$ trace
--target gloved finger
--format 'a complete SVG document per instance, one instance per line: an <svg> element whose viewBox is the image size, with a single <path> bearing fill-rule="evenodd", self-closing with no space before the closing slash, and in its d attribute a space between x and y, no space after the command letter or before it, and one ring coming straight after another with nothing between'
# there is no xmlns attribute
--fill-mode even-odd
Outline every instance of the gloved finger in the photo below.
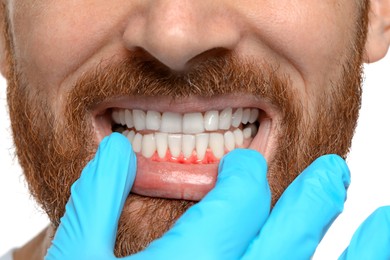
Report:
<svg viewBox="0 0 390 260"><path fill-rule="evenodd" d="M379 260L384 259L390 259L390 206L386 206L378 209L367 218L361 225L358 229L353 236L350 244L340 257L339 259L375 259Z"/></svg>
<svg viewBox="0 0 390 260"><path fill-rule="evenodd" d="M270 192L266 177L267 168L265 160L258 152L252 150L236 149L225 156L221 161L216 186L203 199L188 210L163 237L151 243L147 249L136 255L132 259L238 259L243 253L252 239L256 236L268 215L270 207Z"/></svg>
<svg viewBox="0 0 390 260"><path fill-rule="evenodd" d="M272 211L269 218L258 236L251 245L244 259L310 259L314 252L318 244L333 221L343 209L344 202L346 198L346 190L350 182L350 177L348 168L343 159L335 155L327 155L321 157L315 161L297 177L295 181L288 187L279 200Z"/></svg>
<svg viewBox="0 0 390 260"><path fill-rule="evenodd" d="M117 133L113 133L108 137L104 138L99 147L94 159L84 168L80 177L71 187L71 196L69 201L66 206L66 212L64 216L61 220L61 224L57 233L61 232L61 228L65 228L67 232L76 232L75 236L79 238L86 234L85 241L79 241L100 249L107 247L108 251L112 252L114 247L115 240L118 221L125 201L129 193L134 181L136 170L136 158L128 139L122 135Z"/></svg>

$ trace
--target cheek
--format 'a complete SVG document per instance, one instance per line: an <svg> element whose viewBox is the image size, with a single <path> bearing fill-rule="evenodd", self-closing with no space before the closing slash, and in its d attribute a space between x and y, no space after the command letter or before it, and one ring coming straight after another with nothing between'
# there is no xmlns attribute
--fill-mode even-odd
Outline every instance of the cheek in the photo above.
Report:
<svg viewBox="0 0 390 260"><path fill-rule="evenodd" d="M331 78L339 76L340 66L346 61L351 43L354 36L354 28L356 20L356 14L357 7L355 1L338 1L326 0L322 1L300 0L280 0L278 1L266 1L260 6L254 2L251 13L246 8L245 12L250 14L249 19L258 36L266 44L276 53L282 57L289 63L293 65L303 79L305 85L321 86Z"/></svg>
<svg viewBox="0 0 390 260"><path fill-rule="evenodd" d="M113 6L120 1L114 0L107 4L100 0L90 3L92 1L67 1L63 0L51 1L36 1L39 2L47 2L18 9L12 18L15 56L18 63L18 69L23 71L30 84L57 94L58 89L67 77L84 66L92 56L97 56L110 46L110 41L114 42L114 39L120 37L119 22L120 13L123 9ZM111 29L116 25L117 32ZM118 10L110 14L110 10Z"/></svg>
<svg viewBox="0 0 390 260"><path fill-rule="evenodd" d="M14 58L16 65L16 71L23 76L20 77L29 88L30 93L34 96L45 96L49 107L55 115L63 115L65 95L73 85L77 78L89 63L101 59L109 52L109 41L121 34L112 30L113 25L119 23L115 15L106 11L107 7L102 0L95 0L102 3L90 4L88 0L79 2L63 0L51 1L38 0L31 4L19 4L11 5L10 20L12 27ZM110 4L121 2L117 0L113 0ZM121 15L119 10L116 15Z"/></svg>

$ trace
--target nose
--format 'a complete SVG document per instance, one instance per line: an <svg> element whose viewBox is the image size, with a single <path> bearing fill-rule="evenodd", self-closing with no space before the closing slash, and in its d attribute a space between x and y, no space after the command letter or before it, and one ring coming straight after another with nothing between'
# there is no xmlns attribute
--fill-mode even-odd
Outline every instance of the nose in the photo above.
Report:
<svg viewBox="0 0 390 260"><path fill-rule="evenodd" d="M196 58L212 55L217 50L223 49L228 50L233 50L240 40L240 33L238 25L227 8L220 4L221 1L166 0L157 0L153 1L148 1L138 10L138 14L131 17L128 21L123 36L126 48L130 50L142 49L147 52L159 61L174 71L182 71L188 69Z"/></svg>

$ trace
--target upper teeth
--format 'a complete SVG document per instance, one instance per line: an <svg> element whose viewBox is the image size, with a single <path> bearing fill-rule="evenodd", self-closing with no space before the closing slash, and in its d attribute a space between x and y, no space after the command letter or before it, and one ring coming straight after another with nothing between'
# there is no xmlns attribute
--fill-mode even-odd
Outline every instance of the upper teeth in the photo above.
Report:
<svg viewBox="0 0 390 260"><path fill-rule="evenodd" d="M130 129L133 128L137 131L149 130L166 133L198 134L207 131L227 130L232 127L236 128L241 124L253 123L258 120L259 110L255 108L238 108L233 112L233 108L226 108L220 112L215 110L205 112L204 115L199 112L180 114L182 113L168 112L161 113L154 111L144 111L136 109L132 110L124 109L115 109L112 113L112 117L115 123L123 125Z"/></svg>
<svg viewBox="0 0 390 260"><path fill-rule="evenodd" d="M170 150L171 156L176 158L183 154L184 158L189 158L195 154L200 162L204 159L207 148L209 148L217 159L221 158L226 151L232 150L237 146L242 146L245 139L249 139L257 133L257 127L252 123L256 122L259 116L259 110L255 108L237 108L234 112L232 108L227 108L221 111L214 110L208 111L203 114L199 112L180 114L182 113L168 112L161 113L156 111L144 111L137 109L115 109L111 112L114 123L124 126L127 130L123 132L132 143L135 152L141 152L144 157L151 158L156 151L160 158L164 158L168 149ZM250 123L242 130L238 128L242 123L244 125ZM145 131L144 135L138 131Z"/></svg>

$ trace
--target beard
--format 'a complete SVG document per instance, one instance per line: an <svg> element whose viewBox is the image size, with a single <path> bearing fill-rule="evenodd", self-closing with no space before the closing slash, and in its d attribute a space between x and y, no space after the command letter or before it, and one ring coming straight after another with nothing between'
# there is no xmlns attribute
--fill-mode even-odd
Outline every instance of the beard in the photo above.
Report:
<svg viewBox="0 0 390 260"><path fill-rule="evenodd" d="M276 107L282 118L277 128L278 132L276 148L271 159L268 163L268 178L272 194L273 205L287 187L303 169L319 156L331 153L338 154L345 158L348 153L358 116L361 94L362 57L366 34L367 16L362 14L363 19L359 19L355 37L344 63L340 66L341 72L339 76L330 80L326 86L319 87L309 116L307 107L303 107L299 95L288 76L278 72L277 67L262 61L238 59L234 53L222 52L217 56L199 62L186 73L174 73L168 68L141 52L134 52L122 61L101 64L84 74L64 97L65 102L61 117L56 116L51 109L48 95L33 88L28 83L12 55L12 42L8 36L9 61L10 67L7 96L13 134L17 155L24 172L30 192L48 215L54 227L58 226L70 194L70 186L77 180L88 161L92 159L96 151L97 145L90 115L94 108L102 102L120 96L163 96L175 99L194 96L211 97L220 95L245 93L266 99ZM142 250L152 241L164 234L174 223L194 202L188 201L146 197L130 194L126 201L119 223L115 251L116 256L125 256Z"/></svg>

